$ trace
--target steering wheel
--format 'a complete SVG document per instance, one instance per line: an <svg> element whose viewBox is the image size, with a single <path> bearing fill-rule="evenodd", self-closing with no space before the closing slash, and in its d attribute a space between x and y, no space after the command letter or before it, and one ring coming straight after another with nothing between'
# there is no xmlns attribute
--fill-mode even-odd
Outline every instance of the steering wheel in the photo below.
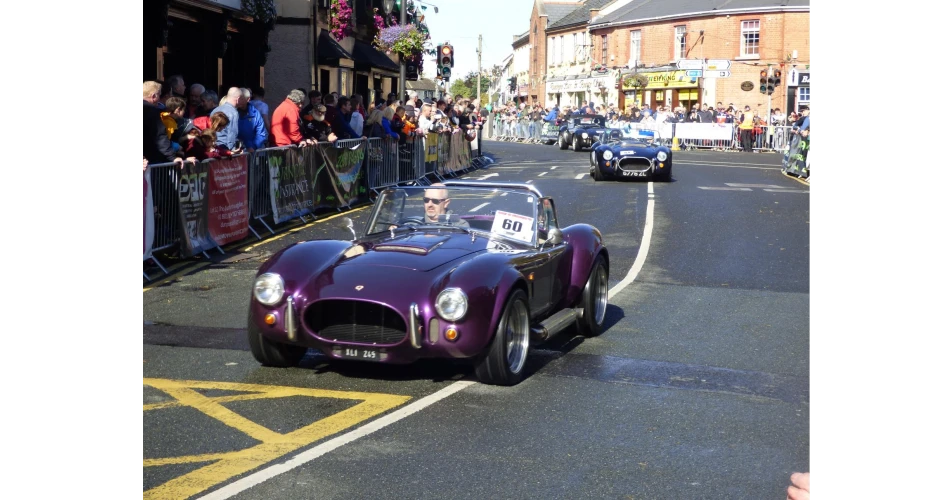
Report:
<svg viewBox="0 0 952 500"><path fill-rule="evenodd" d="M399 221L398 225L424 225L423 216L411 216L409 217L405 217Z"/></svg>

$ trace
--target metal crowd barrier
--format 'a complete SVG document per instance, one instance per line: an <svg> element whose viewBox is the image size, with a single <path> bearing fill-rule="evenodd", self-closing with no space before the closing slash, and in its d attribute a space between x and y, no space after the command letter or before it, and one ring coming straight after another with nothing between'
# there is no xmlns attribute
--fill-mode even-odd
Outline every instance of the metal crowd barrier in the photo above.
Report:
<svg viewBox="0 0 952 500"><path fill-rule="evenodd" d="M367 148L363 163L366 174L368 188L375 193L386 187L404 184L429 185L432 180L443 180L445 176L456 176L483 165L479 146L475 152L465 138L459 147L465 147L465 157L461 155L456 158L457 167L449 171L444 168L448 160L450 134L437 134L437 144L431 145L435 150L435 159L427 163L428 138L423 136L411 137L404 145L389 137L367 139ZM154 235L149 258L158 265L164 274L168 273L155 254L181 245L178 191L181 169L174 163L148 165L147 171L150 183L153 206ZM248 189L249 229L258 240L262 238L252 225L256 221L263 225L272 235L275 231L264 220L273 215L270 168L268 164L268 153L302 147L306 162L320 162L318 147L295 145L260 149L248 155ZM336 146L349 148L362 143L364 139L337 140ZM213 159L204 162L218 161Z"/></svg>
<svg viewBox="0 0 952 500"><path fill-rule="evenodd" d="M678 137L676 133L672 134L663 132L666 124L659 125L652 122L645 123L641 122L630 123L625 121L611 121L606 124L609 128L619 128L637 131L650 131L653 137L666 146L674 147L674 139L678 138L678 149L683 150L710 149L719 151L742 150L741 136L737 124L733 124L732 138L719 140ZM494 140L527 143L544 143L548 139L545 134L548 124L543 120L531 121L527 119L509 119L496 114L490 119L491 127L488 137ZM756 151L783 152L788 148L791 126L762 126L762 133L752 135L752 149Z"/></svg>

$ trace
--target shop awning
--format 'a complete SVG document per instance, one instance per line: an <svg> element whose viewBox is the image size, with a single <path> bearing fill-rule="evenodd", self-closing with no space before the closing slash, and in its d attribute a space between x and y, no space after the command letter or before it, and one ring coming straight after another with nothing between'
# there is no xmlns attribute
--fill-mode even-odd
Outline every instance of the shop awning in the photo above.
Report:
<svg viewBox="0 0 952 500"><path fill-rule="evenodd" d="M355 40L353 55L356 70L361 71L371 71L372 68L399 73L400 69L398 64L394 63L389 57L375 48L370 44L359 40Z"/></svg>
<svg viewBox="0 0 952 500"><path fill-rule="evenodd" d="M319 36L318 47L318 64L349 68L355 67L352 55L345 49L330 35L328 31L322 29Z"/></svg>

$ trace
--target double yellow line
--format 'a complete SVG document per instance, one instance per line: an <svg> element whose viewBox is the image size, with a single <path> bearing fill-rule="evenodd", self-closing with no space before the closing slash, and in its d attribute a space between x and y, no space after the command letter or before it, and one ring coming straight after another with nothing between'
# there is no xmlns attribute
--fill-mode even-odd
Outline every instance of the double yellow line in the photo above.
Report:
<svg viewBox="0 0 952 500"><path fill-rule="evenodd" d="M242 253L247 252L257 247L280 239L290 234L296 233L312 226L318 223L328 221L343 216L353 214L373 205L366 204L358 208L312 221L289 229L241 249ZM143 288L143 292L145 292L173 281L184 275L199 270L213 263L206 260L204 261L191 263L185 262L170 267L169 271L175 271L161 280L151 283ZM241 246L244 242L237 242L222 248L227 252L231 252Z"/></svg>

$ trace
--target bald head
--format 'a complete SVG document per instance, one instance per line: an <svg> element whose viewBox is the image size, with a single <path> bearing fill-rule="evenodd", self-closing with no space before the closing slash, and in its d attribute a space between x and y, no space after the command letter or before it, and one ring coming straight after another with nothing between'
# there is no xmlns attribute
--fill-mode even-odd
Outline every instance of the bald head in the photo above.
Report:
<svg viewBox="0 0 952 500"><path fill-rule="evenodd" d="M232 105L237 107L239 99L241 98L242 93L240 88L236 87L231 87L228 91L226 98L227 102Z"/></svg>

